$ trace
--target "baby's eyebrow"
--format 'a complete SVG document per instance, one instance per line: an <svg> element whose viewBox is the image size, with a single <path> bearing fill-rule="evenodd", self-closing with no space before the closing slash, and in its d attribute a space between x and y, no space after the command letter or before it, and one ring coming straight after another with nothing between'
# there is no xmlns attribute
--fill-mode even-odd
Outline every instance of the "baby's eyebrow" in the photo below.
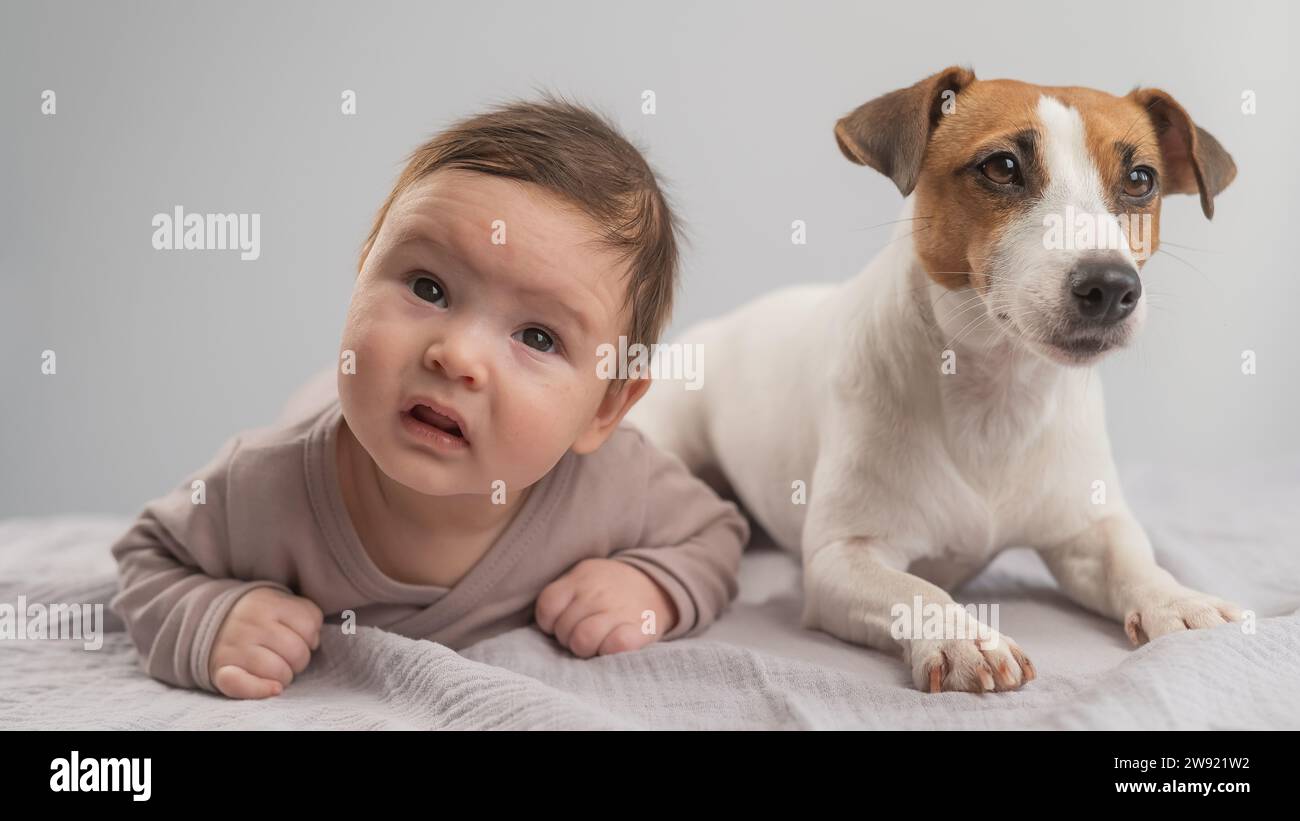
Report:
<svg viewBox="0 0 1300 821"><path fill-rule="evenodd" d="M558 297L548 289L525 286L520 286L516 288L519 293L530 296L535 299L549 303L567 315L574 324L585 333L590 334L594 331L585 314L574 307L568 302Z"/></svg>
<svg viewBox="0 0 1300 821"><path fill-rule="evenodd" d="M520 285L513 288L517 293L552 305L568 316L580 330L589 335L594 332L594 326L587 316L568 302L555 295L552 290L534 286ZM423 246L448 255L461 262L469 273L477 277L480 273L452 248L421 232L411 230L400 234L392 249L396 250L409 246Z"/></svg>
<svg viewBox="0 0 1300 821"><path fill-rule="evenodd" d="M397 240L393 246L394 250L414 245L427 246L442 251L450 252L450 250L426 234L412 230L408 230L398 235Z"/></svg>

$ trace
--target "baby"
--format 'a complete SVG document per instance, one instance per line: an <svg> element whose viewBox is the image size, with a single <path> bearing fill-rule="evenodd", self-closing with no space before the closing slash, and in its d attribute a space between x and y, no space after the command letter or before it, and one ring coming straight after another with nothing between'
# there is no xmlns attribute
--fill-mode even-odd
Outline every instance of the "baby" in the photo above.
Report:
<svg viewBox="0 0 1300 821"><path fill-rule="evenodd" d="M150 505L113 548L122 588L110 605L126 623L149 675L172 684L246 699L278 695L307 667L325 623L376 627L458 648L532 621L578 657L615 653L696 633L716 619L736 594L739 560L750 530L738 510L620 421L650 385L647 378L608 379L597 366L601 345L654 343L669 318L677 268L675 222L653 173L637 150L602 119L579 106L550 98L498 108L456 124L416 150L382 207L364 246L331 392L273 426L234 436L202 471Z"/></svg>

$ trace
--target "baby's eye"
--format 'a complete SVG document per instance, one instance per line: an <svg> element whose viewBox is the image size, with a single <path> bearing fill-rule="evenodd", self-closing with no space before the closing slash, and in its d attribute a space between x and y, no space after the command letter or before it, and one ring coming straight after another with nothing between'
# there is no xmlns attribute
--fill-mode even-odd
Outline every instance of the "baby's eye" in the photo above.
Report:
<svg viewBox="0 0 1300 821"><path fill-rule="evenodd" d="M446 297L444 289L431 277L420 276L411 281L411 288L417 297L434 304L444 302Z"/></svg>
<svg viewBox="0 0 1300 821"><path fill-rule="evenodd" d="M554 351L555 345L555 341L549 333L542 329L534 326L521 331L517 336L523 344L527 345L541 352L550 352Z"/></svg>

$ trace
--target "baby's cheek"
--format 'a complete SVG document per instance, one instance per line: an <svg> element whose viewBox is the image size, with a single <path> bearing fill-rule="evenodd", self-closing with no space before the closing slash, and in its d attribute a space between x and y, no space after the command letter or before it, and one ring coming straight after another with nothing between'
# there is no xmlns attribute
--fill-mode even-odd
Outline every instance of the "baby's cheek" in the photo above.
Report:
<svg viewBox="0 0 1300 821"><path fill-rule="evenodd" d="M508 430L504 432L500 440L505 447L495 455L504 463L502 467L516 474L516 481L520 483L531 483L541 478L563 455L570 443L565 429L555 414L542 412L534 414L527 414L508 422Z"/></svg>
<svg viewBox="0 0 1300 821"><path fill-rule="evenodd" d="M339 396L346 409L363 409L366 405L366 397L373 395L371 382L378 373L382 373L380 357L376 356L377 350L368 337L362 334L352 333L344 336L340 353L339 368Z"/></svg>
<svg viewBox="0 0 1300 821"><path fill-rule="evenodd" d="M361 377L361 382L371 384L385 374L390 375L404 370L405 360L412 358L418 363L420 351L411 329L401 322L381 315L365 315L348 324L344 334L344 347L353 351L356 362L356 375Z"/></svg>
<svg viewBox="0 0 1300 821"><path fill-rule="evenodd" d="M401 400L399 380L394 377L405 370L382 331L382 327L370 324L351 328L344 338L338 381L339 398L345 415L360 439L368 449L379 446L383 433L396 418Z"/></svg>
<svg viewBox="0 0 1300 821"><path fill-rule="evenodd" d="M529 397L515 396L509 413L502 416L494 441L490 470L500 477L517 486L531 484L544 476L563 456L573 442L576 434L572 408L565 405L564 395L549 391L539 391Z"/></svg>

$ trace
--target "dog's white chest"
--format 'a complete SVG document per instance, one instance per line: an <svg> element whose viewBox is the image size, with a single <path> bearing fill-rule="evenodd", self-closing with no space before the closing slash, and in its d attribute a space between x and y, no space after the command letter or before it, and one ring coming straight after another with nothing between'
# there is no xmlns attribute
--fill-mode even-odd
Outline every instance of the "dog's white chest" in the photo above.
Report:
<svg viewBox="0 0 1300 821"><path fill-rule="evenodd" d="M1093 428L1093 416L1100 414L1100 384L1091 384L1085 372L1066 373L1048 368L1040 370L1025 366L1002 368L995 357L982 367L972 362L964 374L961 370L940 380L939 390L945 439L942 457L950 459L950 492L963 501L956 508L941 548L942 553L964 555L992 554L1004 548L1049 540L1083 525L1077 514L1098 478L1101 452L1094 440L1104 443Z"/></svg>

